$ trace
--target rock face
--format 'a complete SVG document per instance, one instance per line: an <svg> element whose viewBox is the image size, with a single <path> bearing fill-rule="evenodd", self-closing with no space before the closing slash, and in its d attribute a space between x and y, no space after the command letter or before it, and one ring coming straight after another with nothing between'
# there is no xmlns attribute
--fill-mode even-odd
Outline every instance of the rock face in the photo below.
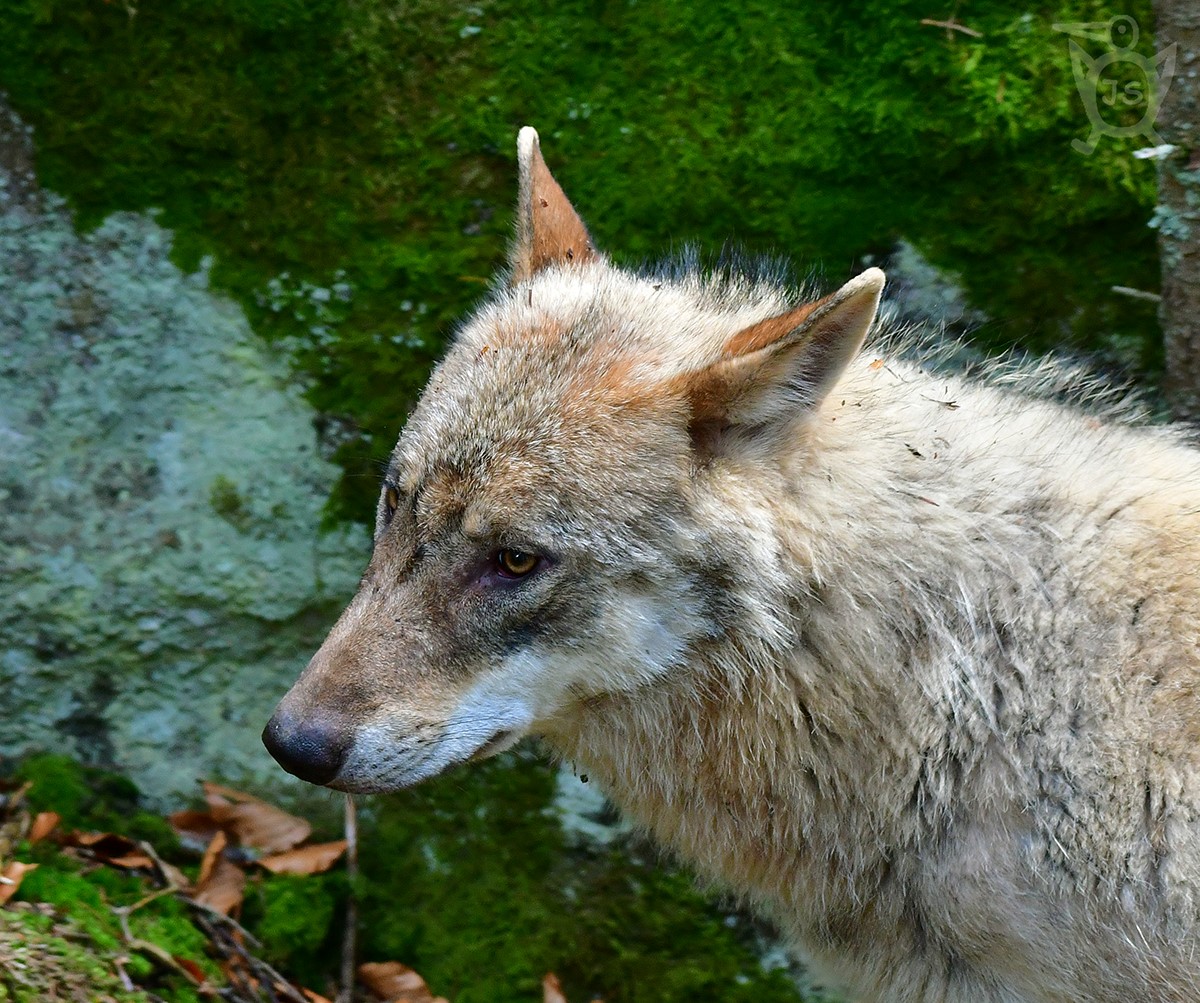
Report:
<svg viewBox="0 0 1200 1003"><path fill-rule="evenodd" d="M126 771L160 804L192 789L199 775L281 782L283 775L260 746L260 728L348 597L368 552L363 530L320 533L320 514L337 471L319 456L313 416L284 364L254 335L238 307L207 289L205 274L184 275L169 259L170 237L148 214L116 214L89 235L78 234L62 201L37 189L25 129L0 105L0 650L0 756L50 748Z"/></svg>

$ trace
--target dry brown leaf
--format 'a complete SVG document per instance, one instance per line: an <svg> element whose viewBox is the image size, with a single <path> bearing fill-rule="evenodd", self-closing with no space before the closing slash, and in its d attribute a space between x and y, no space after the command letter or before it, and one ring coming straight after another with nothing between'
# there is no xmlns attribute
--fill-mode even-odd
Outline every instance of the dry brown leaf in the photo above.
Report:
<svg viewBox="0 0 1200 1003"><path fill-rule="evenodd" d="M255 802L262 803L260 799L250 794L225 786L208 781L203 781L202 786L206 800L210 805L215 802L220 804L241 803L251 803Z"/></svg>
<svg viewBox="0 0 1200 1003"><path fill-rule="evenodd" d="M883 358L876 358L870 363L868 368L872 370L877 370L881 368L885 365Z"/></svg>
<svg viewBox="0 0 1200 1003"><path fill-rule="evenodd" d="M175 963L196 986L201 986L207 981L207 977L204 971L195 961L178 955L172 955L172 958Z"/></svg>
<svg viewBox="0 0 1200 1003"><path fill-rule="evenodd" d="M358 978L378 999L394 1003L449 1003L444 998L433 996L424 980L413 970L395 961L378 963L364 963L358 967Z"/></svg>
<svg viewBox="0 0 1200 1003"><path fill-rule="evenodd" d="M223 832L218 831L210 843L203 857L193 896L194 901L226 915L239 906L243 898L246 876L240 868L222 855L229 841Z"/></svg>
<svg viewBox="0 0 1200 1003"><path fill-rule="evenodd" d="M310 823L250 795L223 786L205 782L203 787L212 817L219 826L235 838L242 846L251 847L267 854L281 853L294 847L305 840L311 833Z"/></svg>
<svg viewBox="0 0 1200 1003"><path fill-rule="evenodd" d="M0 907L8 902L17 891L25 875L36 869L40 865L34 864L28 864L17 861L10 861L0 872L0 896Z"/></svg>
<svg viewBox="0 0 1200 1003"><path fill-rule="evenodd" d="M233 835L242 846L253 848L267 854L275 854L291 849L308 838L311 833L311 825L307 821L264 803L244 803L222 808L214 808L213 813L221 827Z"/></svg>
<svg viewBox="0 0 1200 1003"><path fill-rule="evenodd" d="M329 999L309 989L301 987L301 993L309 1003L333 1003Z"/></svg>
<svg viewBox="0 0 1200 1003"><path fill-rule="evenodd" d="M260 858L257 863L273 873L280 874L310 875L327 871L341 857L348 845L346 839L333 842L303 846L282 853Z"/></svg>
<svg viewBox="0 0 1200 1003"><path fill-rule="evenodd" d="M218 830L211 839L203 856L197 880L197 885L202 886L208 881L216 862L220 857L227 844L227 837L223 831Z"/></svg>
<svg viewBox="0 0 1200 1003"><path fill-rule="evenodd" d="M251 989L254 993L258 994L261 988L261 982L254 974L244 959L235 954L223 959L219 964L227 982L233 985L242 985Z"/></svg>
<svg viewBox="0 0 1200 1003"><path fill-rule="evenodd" d="M34 843L46 838L58 825L61 820L60 814L54 812L40 812L35 817L32 823L28 837L30 843Z"/></svg>
<svg viewBox="0 0 1200 1003"><path fill-rule="evenodd" d="M154 867L153 859L144 854L136 853L132 854L104 858L104 863L125 869L150 869Z"/></svg>
<svg viewBox="0 0 1200 1003"><path fill-rule="evenodd" d="M168 821L176 833L183 839L190 839L207 846L214 834L221 828L210 812L190 809L173 813L168 816Z"/></svg>
<svg viewBox="0 0 1200 1003"><path fill-rule="evenodd" d="M566 998L562 991L561 984L559 980L555 974L551 972L546 974L543 979L543 1003L567 1003Z"/></svg>
<svg viewBox="0 0 1200 1003"><path fill-rule="evenodd" d="M198 882L193 900L221 914L228 915L242 903L247 876L237 865L219 855L211 867L206 882Z"/></svg>
<svg viewBox="0 0 1200 1003"><path fill-rule="evenodd" d="M150 868L155 867L153 859L143 851L136 842L125 837L110 833L104 833L75 831L68 834L63 840L64 844L88 850L92 856L104 863L127 869Z"/></svg>

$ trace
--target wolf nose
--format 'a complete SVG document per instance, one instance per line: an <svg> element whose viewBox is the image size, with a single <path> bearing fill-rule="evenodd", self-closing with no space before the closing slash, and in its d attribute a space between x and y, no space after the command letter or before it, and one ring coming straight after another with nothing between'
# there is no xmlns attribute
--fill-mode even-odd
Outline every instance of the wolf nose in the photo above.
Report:
<svg viewBox="0 0 1200 1003"><path fill-rule="evenodd" d="M307 721L298 723L281 711L276 711L263 731L262 740L268 751L286 771L312 784L326 785L335 778L345 760L349 745L346 731L320 721Z"/></svg>

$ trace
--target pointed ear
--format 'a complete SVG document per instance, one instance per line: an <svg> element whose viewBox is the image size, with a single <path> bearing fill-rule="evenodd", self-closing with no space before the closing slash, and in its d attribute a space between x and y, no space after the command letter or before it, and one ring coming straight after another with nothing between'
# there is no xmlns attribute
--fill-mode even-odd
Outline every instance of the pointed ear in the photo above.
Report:
<svg viewBox="0 0 1200 1003"><path fill-rule="evenodd" d="M521 129L518 136L519 196L515 242L510 254L510 263L513 285L522 282L548 266L581 263L595 259L597 255L586 227L551 174L542 157L537 131L527 126Z"/></svg>
<svg viewBox="0 0 1200 1003"><path fill-rule="evenodd" d="M692 411L692 431L699 445L709 444L727 430L767 431L789 427L793 421L815 411L859 349L875 317L885 279L883 271L874 267L857 276L832 295L747 327L726 342L722 358L705 369L681 376Z"/></svg>

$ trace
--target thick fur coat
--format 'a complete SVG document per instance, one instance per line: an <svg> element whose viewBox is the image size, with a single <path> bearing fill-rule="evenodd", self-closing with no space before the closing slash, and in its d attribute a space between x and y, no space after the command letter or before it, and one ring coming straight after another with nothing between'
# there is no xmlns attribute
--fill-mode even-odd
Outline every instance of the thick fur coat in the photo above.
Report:
<svg viewBox="0 0 1200 1003"><path fill-rule="evenodd" d="M266 729L266 743L292 773L345 790L395 790L535 733L593 774L620 807L708 878L769 912L812 965L866 1001L895 1003L1194 1003L1200 991L1200 453L1175 434L1046 398L1037 372L983 381L928 370L881 347L859 350L874 320L884 276L872 269L827 298L803 303L770 282L694 272L628 273L604 260L542 161L532 129L521 132L522 196L511 280L463 327L402 433L381 494L374 554L359 593Z"/></svg>

